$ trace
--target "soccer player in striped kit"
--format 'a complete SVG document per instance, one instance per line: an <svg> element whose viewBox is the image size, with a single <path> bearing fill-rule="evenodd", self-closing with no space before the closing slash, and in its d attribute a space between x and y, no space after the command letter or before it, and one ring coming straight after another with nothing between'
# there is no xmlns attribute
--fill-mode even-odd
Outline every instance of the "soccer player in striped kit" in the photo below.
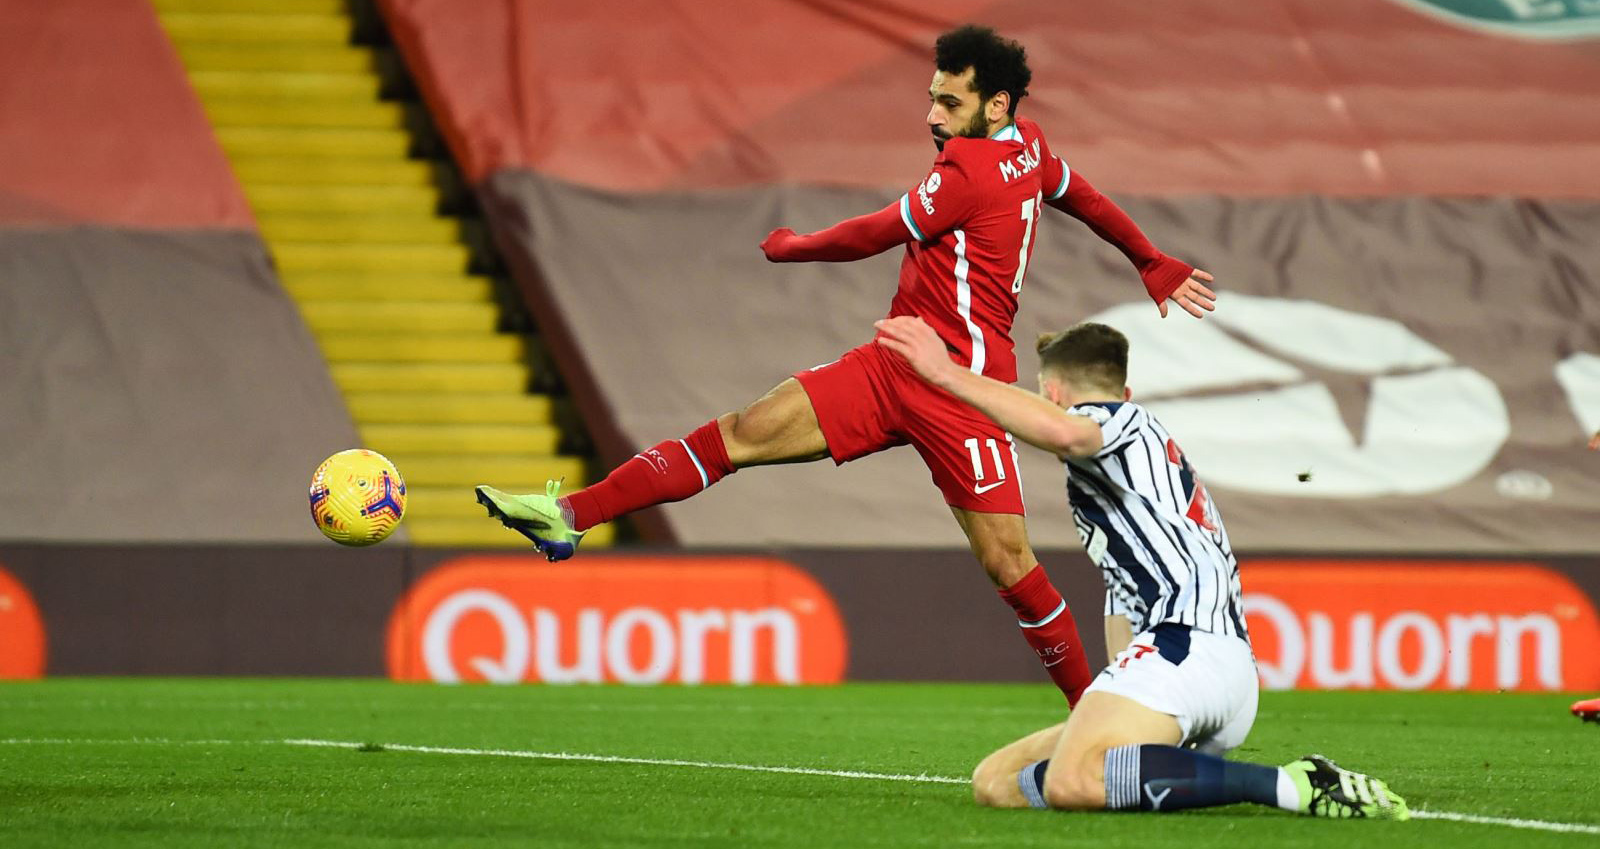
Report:
<svg viewBox="0 0 1600 849"><path fill-rule="evenodd" d="M982 411L1014 436L1063 458L1073 517L1090 558L1100 567L1106 588L1105 623L1110 662L1093 681L1067 721L1028 735L988 756L974 771L974 794L980 804L999 807L1168 811L1249 801L1315 816L1407 819L1408 807L1383 782L1344 769L1316 754L1279 768L1225 760L1222 755L1244 742L1257 711L1258 677L1243 617L1238 568L1221 517L1175 440L1147 410L1132 401L1126 382L1128 343L1123 334L1103 324L1088 323L1039 339L1039 394L1033 394L960 368L929 325L909 316L880 320L878 343L904 357L920 377Z"/></svg>
<svg viewBox="0 0 1600 849"><path fill-rule="evenodd" d="M1038 124L1016 114L1032 78L1022 46L982 27L964 26L938 37L926 121L939 154L922 181L889 206L808 235L777 229L760 245L771 262L854 261L904 246L898 286L889 315L924 317L969 372L1008 382L1017 377L1011 332L1038 221L1048 205L1082 221L1128 257L1164 317L1170 301L1198 318L1211 308L1210 275L1157 250L1127 215L1051 151ZM908 443L919 452L978 560L1018 619L1022 635L1071 704L1092 678L1071 612L1034 555L1027 539L1014 447L1007 432L977 410L923 384L899 358L869 341L828 364L798 372L742 411L720 416L679 439L667 439L616 468L601 482L564 496L553 481L544 493L514 495L483 485L476 492L493 517L525 535L553 562L572 556L587 528L635 510L691 497L743 467L832 459L839 464Z"/></svg>

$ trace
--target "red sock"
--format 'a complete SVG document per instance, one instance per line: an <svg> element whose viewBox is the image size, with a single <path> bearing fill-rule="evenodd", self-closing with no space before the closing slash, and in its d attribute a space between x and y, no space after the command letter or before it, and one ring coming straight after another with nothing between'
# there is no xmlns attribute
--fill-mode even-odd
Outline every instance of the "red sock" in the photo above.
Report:
<svg viewBox="0 0 1600 849"><path fill-rule="evenodd" d="M729 459L717 421L713 420L681 439L669 440L635 456L617 468L603 481L560 499L571 514L573 530L582 531L620 515L658 504L679 501L694 495L735 471Z"/></svg>
<svg viewBox="0 0 1600 849"><path fill-rule="evenodd" d="M1049 675L1066 697L1070 706L1075 706L1092 677L1074 619L1062 597L1050 581L1042 565L1037 566L1011 587L999 591L1000 595L1016 612L1024 637L1043 663Z"/></svg>

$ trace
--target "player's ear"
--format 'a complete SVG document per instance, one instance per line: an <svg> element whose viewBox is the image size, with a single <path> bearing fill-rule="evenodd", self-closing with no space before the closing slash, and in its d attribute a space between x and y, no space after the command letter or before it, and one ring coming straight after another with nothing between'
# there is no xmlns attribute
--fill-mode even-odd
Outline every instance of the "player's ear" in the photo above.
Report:
<svg viewBox="0 0 1600 849"><path fill-rule="evenodd" d="M1042 371L1039 376L1040 394L1053 404L1061 406L1062 393L1059 380L1053 378Z"/></svg>
<svg viewBox="0 0 1600 849"><path fill-rule="evenodd" d="M1010 92L1002 91L993 96L986 105L986 119L992 123L1004 121L1010 108Z"/></svg>
<svg viewBox="0 0 1600 849"><path fill-rule="evenodd" d="M1124 393L1124 401L1131 401L1132 395L1131 387L1125 386Z"/></svg>

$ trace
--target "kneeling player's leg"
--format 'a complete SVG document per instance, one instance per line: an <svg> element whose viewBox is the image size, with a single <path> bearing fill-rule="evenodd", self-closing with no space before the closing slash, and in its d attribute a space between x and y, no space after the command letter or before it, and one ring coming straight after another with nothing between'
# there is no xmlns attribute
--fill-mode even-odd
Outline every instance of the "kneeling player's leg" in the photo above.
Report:
<svg viewBox="0 0 1600 849"><path fill-rule="evenodd" d="M1124 810L1169 811L1250 802L1298 810L1299 795L1290 776L1280 768L1233 761L1179 746L1183 735L1176 718L1147 708L1126 697L1099 691L1087 693L1064 731L1061 742L1039 779L1042 798L1050 807L1079 810Z"/></svg>
<svg viewBox="0 0 1600 849"><path fill-rule="evenodd" d="M1191 631L1185 625L1165 624L1137 636L1126 650L1100 674L1068 722L1059 746L1047 765L1032 767L1039 800L1055 808L1165 811L1249 802L1298 810L1302 797L1292 776L1284 769L1224 760L1219 754L1242 743L1255 717L1257 684L1248 644L1239 638ZM1211 752L1195 751L1184 744L1207 744Z"/></svg>
<svg viewBox="0 0 1600 849"><path fill-rule="evenodd" d="M1182 740L1182 731L1175 717L1148 709L1129 698L1112 693L1093 691L1086 694L1072 713L1049 760L1024 768L1020 780L1025 794L1035 806L1077 810L1095 810L1109 807L1105 768L1105 753L1148 744L1158 744L1171 749Z"/></svg>
<svg viewBox="0 0 1600 849"><path fill-rule="evenodd" d="M640 453L613 471L605 480L562 499L562 506L570 511L572 528L578 532L646 507L678 501L693 496L739 468L755 465L816 460L827 456L827 445L807 394L798 381L791 377L742 411L718 417L680 439L670 439Z"/></svg>
<svg viewBox="0 0 1600 849"><path fill-rule="evenodd" d="M1027 540L1024 518L1020 514L975 512L952 506L952 511L963 530L976 557L997 586L1001 597L1015 612L1022 635L1070 704L1074 706L1093 677L1074 618L1067 604L1037 560Z"/></svg>

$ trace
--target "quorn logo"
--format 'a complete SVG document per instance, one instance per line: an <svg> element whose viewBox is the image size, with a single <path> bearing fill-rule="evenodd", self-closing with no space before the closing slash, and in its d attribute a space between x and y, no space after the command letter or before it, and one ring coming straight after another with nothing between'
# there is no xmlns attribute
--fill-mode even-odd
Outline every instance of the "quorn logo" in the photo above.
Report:
<svg viewBox="0 0 1600 849"><path fill-rule="evenodd" d="M410 681L518 683L834 683L843 680L847 658L847 633L832 597L808 574L785 561L744 557L585 557L580 565L553 566L526 556L474 556L455 559L426 574L398 603L388 625L388 671L393 679Z"/></svg>
<svg viewBox="0 0 1600 849"><path fill-rule="evenodd" d="M1542 690L1600 690L1600 621L1587 595L1560 574L1534 565L1374 561L1247 561L1241 563L1245 610L1263 684L1267 689Z"/></svg>
<svg viewBox="0 0 1600 849"><path fill-rule="evenodd" d="M6 570L0 567L0 679L22 679L43 677L46 664L46 636L41 616L31 596L24 585Z"/></svg>

